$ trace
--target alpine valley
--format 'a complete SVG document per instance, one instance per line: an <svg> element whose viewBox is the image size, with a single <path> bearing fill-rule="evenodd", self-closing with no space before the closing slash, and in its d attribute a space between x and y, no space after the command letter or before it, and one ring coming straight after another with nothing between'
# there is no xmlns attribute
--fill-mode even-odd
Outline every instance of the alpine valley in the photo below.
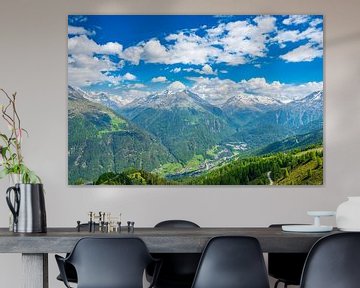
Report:
<svg viewBox="0 0 360 288"><path fill-rule="evenodd" d="M272 97L247 94L225 95L223 101L213 101L188 89L166 90L130 100L121 99L115 95L103 93L88 92L69 86L68 91L68 167L69 183L74 185L85 184L133 185L148 184L174 185L178 184L251 185L321 185L323 181L323 91L317 91L300 99L281 101Z"/></svg>

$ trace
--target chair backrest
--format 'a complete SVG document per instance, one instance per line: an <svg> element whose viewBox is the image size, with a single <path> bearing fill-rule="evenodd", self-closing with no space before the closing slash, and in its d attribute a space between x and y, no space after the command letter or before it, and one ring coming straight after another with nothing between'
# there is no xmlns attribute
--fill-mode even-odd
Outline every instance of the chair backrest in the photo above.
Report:
<svg viewBox="0 0 360 288"><path fill-rule="evenodd" d="M260 245L256 238L244 236L221 236L210 239L202 255L196 275L192 287L193 288L268 288L269 284L265 264Z"/></svg>
<svg viewBox="0 0 360 288"><path fill-rule="evenodd" d="M186 220L167 220L158 223L153 227L158 228L200 228L200 226L193 222Z"/></svg>
<svg viewBox="0 0 360 288"><path fill-rule="evenodd" d="M193 280L200 258L200 253L163 253L159 254L156 254L156 258L162 259L162 267L159 274L158 279L157 286L162 287L162 286L167 287L173 286L180 287L180 283L184 286L189 287ZM168 220L157 223L154 228L169 228L173 229L180 228L200 228L200 226L193 222L186 220Z"/></svg>
<svg viewBox="0 0 360 288"><path fill-rule="evenodd" d="M306 261L301 281L301 288L356 288L360 287L360 233L356 232L350 232L348 233L339 233L324 237L314 244Z"/></svg>
<svg viewBox="0 0 360 288"><path fill-rule="evenodd" d="M149 253L145 244L141 239L135 238L82 238L77 243L67 260L70 263L75 267L78 279L78 288L134 288L143 288L143 274L145 269L153 260Z"/></svg>

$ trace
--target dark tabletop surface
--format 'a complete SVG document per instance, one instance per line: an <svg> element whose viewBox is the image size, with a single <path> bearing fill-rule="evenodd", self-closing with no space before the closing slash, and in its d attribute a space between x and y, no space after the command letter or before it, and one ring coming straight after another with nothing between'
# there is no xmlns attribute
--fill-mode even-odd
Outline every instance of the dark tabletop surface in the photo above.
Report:
<svg viewBox="0 0 360 288"><path fill-rule="evenodd" d="M135 227L134 232L128 232L127 227L123 227L121 232L113 232L109 233L99 232L91 232L83 228L79 233L76 228L48 228L48 233L30 233L24 234L9 232L7 228L0 228L0 253L53 253L70 252L73 247L78 240L83 237L138 237L144 240L151 253L161 253L165 252L178 253L200 253L209 239L215 236L228 235L238 235L251 236L258 239L264 252L307 252L316 241L322 237L334 233L339 233L336 229L329 233L305 233L283 232L280 227L272 228L242 228L244 227L214 228L139 228Z"/></svg>

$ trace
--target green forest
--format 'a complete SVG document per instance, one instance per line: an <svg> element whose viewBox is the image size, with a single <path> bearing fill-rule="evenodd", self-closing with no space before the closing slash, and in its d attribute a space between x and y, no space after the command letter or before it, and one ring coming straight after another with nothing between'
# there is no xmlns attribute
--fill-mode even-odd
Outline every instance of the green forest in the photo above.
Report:
<svg viewBox="0 0 360 288"><path fill-rule="evenodd" d="M183 184L200 185L301 185L319 185L323 184L323 146L311 145L304 149L295 149L290 151L245 158L236 160L194 178L194 176L177 180L167 180L153 173L132 168L119 173L110 172L102 174L94 183L96 185L179 185Z"/></svg>

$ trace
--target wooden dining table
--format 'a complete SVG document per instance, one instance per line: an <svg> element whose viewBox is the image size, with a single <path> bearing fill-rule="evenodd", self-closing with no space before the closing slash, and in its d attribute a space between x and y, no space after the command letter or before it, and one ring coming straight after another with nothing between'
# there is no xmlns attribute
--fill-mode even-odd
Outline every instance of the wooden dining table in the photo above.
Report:
<svg viewBox="0 0 360 288"><path fill-rule="evenodd" d="M109 233L97 231L95 232L90 232L86 229L79 232L76 228L48 228L47 233L35 233L23 234L10 232L5 228L0 228L0 253L22 253L23 288L48 288L48 253L66 253L71 251L77 241L84 237L139 237L144 241L151 253L201 253L209 239L216 236L231 235L251 236L257 238L264 253L272 252L285 253L291 252L296 253L308 252L316 241L323 236L339 232L336 230L326 233L305 233L283 232L280 227L267 228L263 227L241 227L207 228L137 228L130 232L125 226L120 232L113 232Z"/></svg>

